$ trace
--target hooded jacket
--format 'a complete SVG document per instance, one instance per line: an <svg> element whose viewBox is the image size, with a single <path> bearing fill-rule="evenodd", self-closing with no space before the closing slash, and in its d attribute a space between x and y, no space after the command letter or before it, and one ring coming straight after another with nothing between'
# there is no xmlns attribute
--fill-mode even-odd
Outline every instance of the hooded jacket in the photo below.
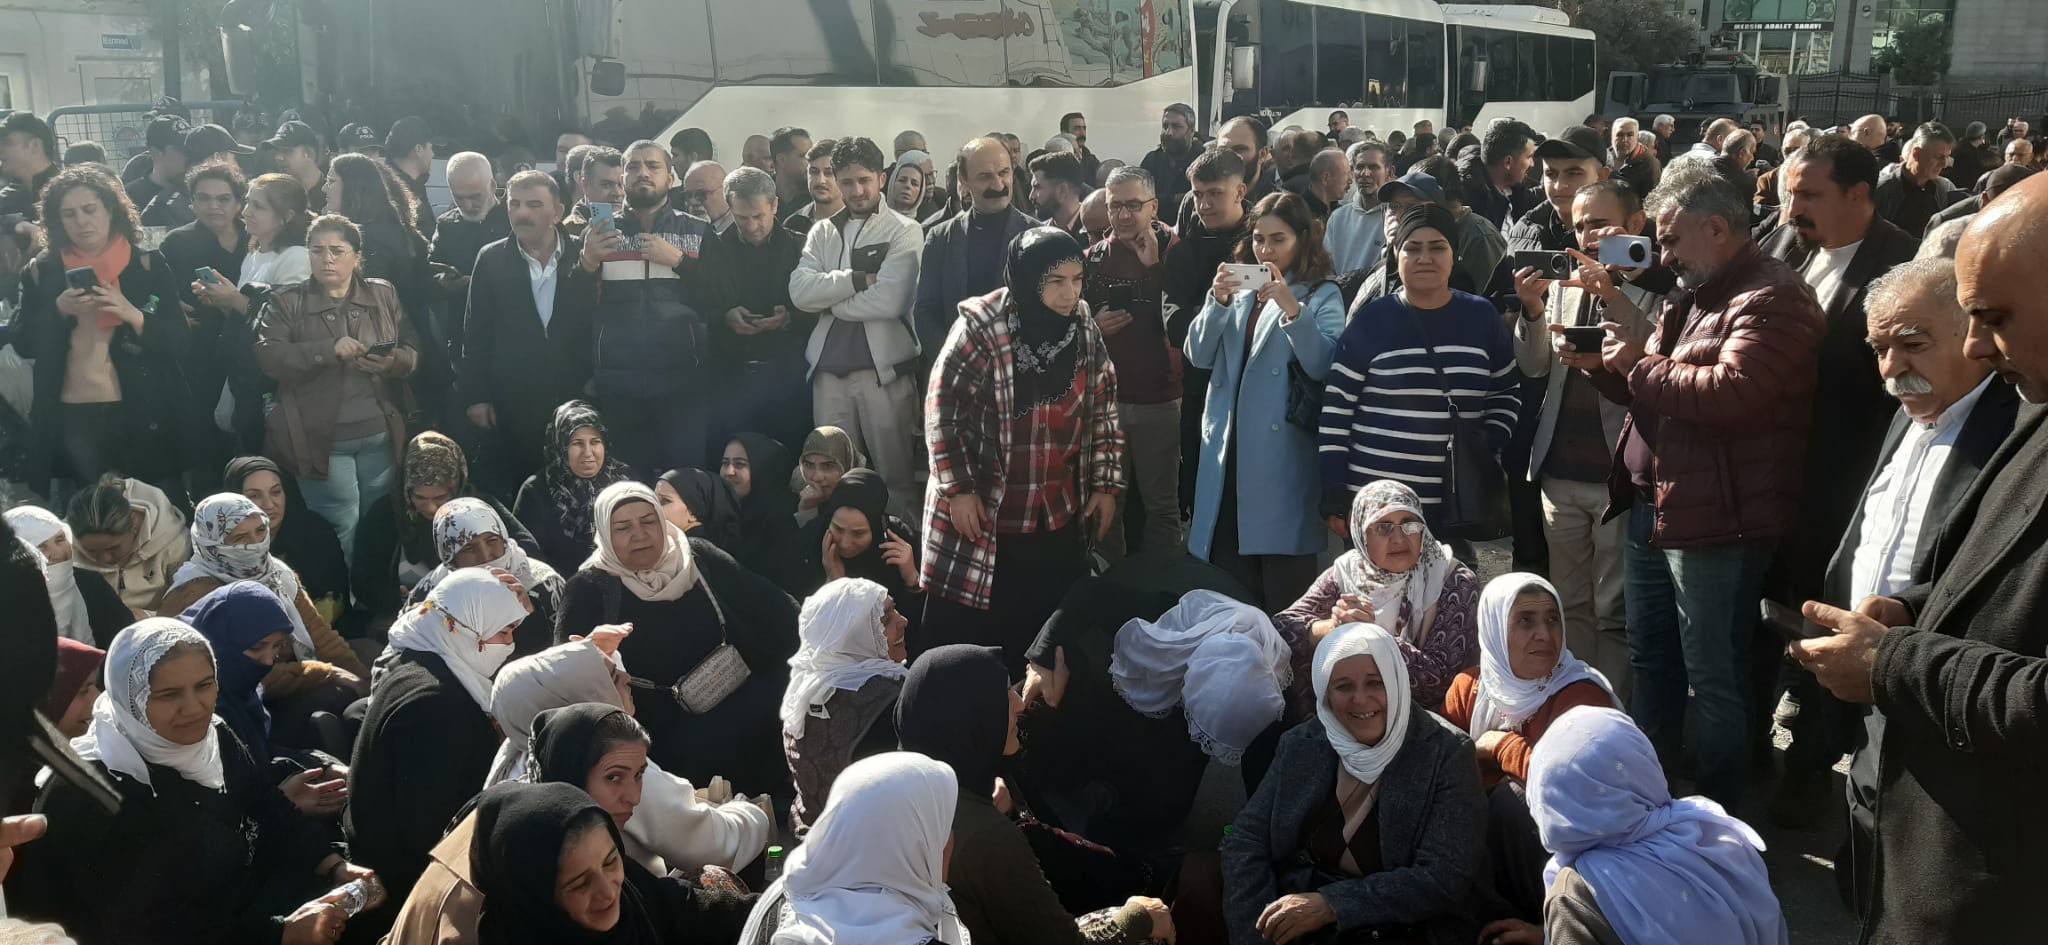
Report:
<svg viewBox="0 0 2048 945"><path fill-rule="evenodd" d="M186 518L162 490L136 479L125 479L123 483L131 506L141 519L140 539L134 552L127 561L114 568L100 567L81 555L75 559L79 567L102 575L114 588L125 605L135 610L154 611L164 596L177 569L192 556Z"/></svg>

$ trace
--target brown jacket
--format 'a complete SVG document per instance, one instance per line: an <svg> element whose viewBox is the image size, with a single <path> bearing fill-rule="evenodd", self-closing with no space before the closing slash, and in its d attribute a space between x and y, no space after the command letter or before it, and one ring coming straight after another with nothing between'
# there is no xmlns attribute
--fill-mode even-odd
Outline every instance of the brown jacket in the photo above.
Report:
<svg viewBox="0 0 2048 945"><path fill-rule="evenodd" d="M277 290L263 308L256 325L255 359L264 373L279 382L278 406L266 416L266 454L301 478L326 479L333 442L333 430L343 391L344 372L354 369L334 355L335 342L349 336L368 346L395 340L392 369L375 388L388 430L395 463L406 442L403 420L411 399L405 382L418 364L418 341L400 305L395 287L383 280L358 277L347 299L333 300L313 281Z"/></svg>
<svg viewBox="0 0 2048 945"><path fill-rule="evenodd" d="M1625 460L1632 437L1643 431L1651 452L1656 505L1653 545L1660 548L1704 547L1787 534L1798 519L1798 501L1816 386L1817 350L1826 322L1816 298L1799 274L1751 244L1700 289L1668 294L1645 356L1625 377L1604 371L1591 375L1604 397L1631 406L1610 475L1610 515L1633 504L1636 495Z"/></svg>
<svg viewBox="0 0 2048 945"><path fill-rule="evenodd" d="M362 695L367 695L370 673L350 646L322 617L303 588L292 604L312 639L319 659L277 663L261 682L266 700L286 699L308 692L321 685L334 681L337 669L353 674L357 681L351 686ZM211 577L195 577L169 590L157 611L168 616L177 616L225 583Z"/></svg>
<svg viewBox="0 0 2048 945"><path fill-rule="evenodd" d="M473 812L463 818L432 850L425 870L398 911L391 930L378 945L474 945L484 897L473 881L470 857L477 816Z"/></svg>

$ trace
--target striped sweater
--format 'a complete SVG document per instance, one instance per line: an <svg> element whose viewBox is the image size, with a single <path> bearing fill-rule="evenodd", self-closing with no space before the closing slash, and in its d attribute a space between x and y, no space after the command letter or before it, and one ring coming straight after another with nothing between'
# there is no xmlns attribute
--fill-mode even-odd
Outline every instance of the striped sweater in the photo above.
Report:
<svg viewBox="0 0 2048 945"><path fill-rule="evenodd" d="M1346 514L1352 494L1373 480L1392 479L1411 485L1432 515L1443 499L1443 469L1451 428L1450 409L1431 358L1430 348L1462 416L1484 415L1495 454L1507 445L1517 417L1519 378L1511 339L1494 305L1475 295L1454 291L1451 303L1435 311L1410 310L1399 295L1379 299L1360 311L1341 336L1327 382L1318 438L1325 514Z"/></svg>

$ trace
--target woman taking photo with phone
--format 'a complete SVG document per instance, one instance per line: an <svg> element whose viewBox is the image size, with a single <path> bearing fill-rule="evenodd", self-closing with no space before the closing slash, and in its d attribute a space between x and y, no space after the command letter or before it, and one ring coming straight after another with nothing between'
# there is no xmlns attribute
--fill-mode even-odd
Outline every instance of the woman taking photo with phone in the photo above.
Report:
<svg viewBox="0 0 2048 945"><path fill-rule="evenodd" d="M312 272L305 244L311 219L304 187L287 174L266 174L249 183L239 211L242 228L247 232L246 252L235 272L213 271L214 279L196 278L190 286L197 300L223 313L217 344L217 360L225 375L226 396L220 389L197 392L204 407L213 414L216 426L234 433L242 453L258 453L263 447L263 394L274 392L274 385L253 361L254 322L271 290L308 281Z"/></svg>
<svg viewBox="0 0 2048 945"><path fill-rule="evenodd" d="M1319 574L1315 558L1326 542L1317 513L1313 400L1318 398L1344 318L1340 289L1331 279L1333 264L1323 242L1323 224L1297 195L1274 193L1254 206L1250 234L1237 251L1238 264L1220 265L1206 304L1191 326L1184 349L1191 366L1212 372L1203 419L1189 551L1231 572L1268 610L1283 606L1301 594ZM1257 287L1247 283L1242 263L1263 266ZM1239 483L1258 483L1240 496Z"/></svg>
<svg viewBox="0 0 2048 945"><path fill-rule="evenodd" d="M362 511L390 491L400 446L405 443L404 417L411 397L405 383L417 364L417 342L391 283L361 276L363 238L361 229L344 217L329 214L315 220L307 233L312 279L274 292L257 322L255 354L260 369L279 384L277 407L266 416L266 454L296 476L308 505L336 528L345 553L353 551L355 533Z"/></svg>

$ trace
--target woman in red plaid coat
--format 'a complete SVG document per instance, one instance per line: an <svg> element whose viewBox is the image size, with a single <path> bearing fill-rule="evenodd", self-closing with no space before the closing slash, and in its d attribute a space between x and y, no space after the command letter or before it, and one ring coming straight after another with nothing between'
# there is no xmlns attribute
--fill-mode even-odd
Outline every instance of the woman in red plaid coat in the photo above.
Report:
<svg viewBox="0 0 2048 945"><path fill-rule="evenodd" d="M926 403L926 440L931 459L922 572L927 598L919 649L956 642L1000 646L1013 676L1022 672L1024 652L1070 585L1087 573L1087 548L1104 536L1123 490L1123 438L1116 411L1116 376L1101 334L1082 302L1083 246L1061 230L1043 226L1019 234L1007 249L1006 288L965 301L937 359Z"/></svg>

